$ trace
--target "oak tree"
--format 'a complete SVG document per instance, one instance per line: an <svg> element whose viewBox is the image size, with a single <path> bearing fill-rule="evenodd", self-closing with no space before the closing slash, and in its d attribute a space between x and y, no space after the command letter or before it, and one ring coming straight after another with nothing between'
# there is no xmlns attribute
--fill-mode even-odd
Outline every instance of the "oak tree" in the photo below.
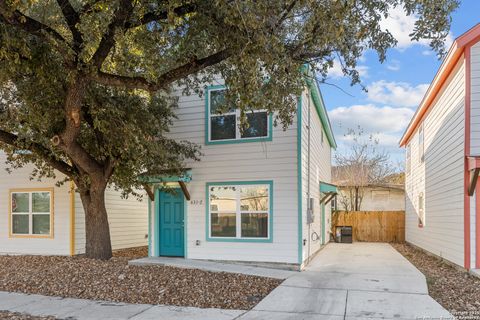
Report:
<svg viewBox="0 0 480 320"><path fill-rule="evenodd" d="M411 38L431 40L431 46L441 54L443 41L450 27L450 14L458 4L456 0L272 0L252 1L230 0L0 0L0 148L5 151L13 168L30 163L35 165L34 177L59 177L58 172L75 183L86 213L86 256L94 258L107 259L112 257L107 216L104 200L105 189L111 185L130 194L141 186L137 176L146 172L181 171L185 159L198 159L199 148L189 142L172 140L168 134L168 127L174 119L176 100L171 93L173 87L182 88L186 93L202 91L202 85L217 77L223 77L230 90L227 96L241 111L242 125L246 125L246 114L249 110L261 108L275 113L275 122L287 126L292 122L296 107L296 98L303 86L302 66L308 64L324 79L335 58L341 63L343 72L356 84L359 80L356 62L365 50L375 50L382 62L387 51L397 43L390 32L381 28L380 23L394 6L401 6L407 13L419 16Z"/></svg>

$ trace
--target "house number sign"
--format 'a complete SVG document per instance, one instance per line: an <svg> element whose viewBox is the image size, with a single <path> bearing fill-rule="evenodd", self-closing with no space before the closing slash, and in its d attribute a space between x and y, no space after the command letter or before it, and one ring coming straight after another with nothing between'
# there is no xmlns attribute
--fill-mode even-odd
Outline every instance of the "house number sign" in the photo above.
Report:
<svg viewBox="0 0 480 320"><path fill-rule="evenodd" d="M201 205L203 204L203 200L195 199L193 200L191 200L190 203L192 205Z"/></svg>

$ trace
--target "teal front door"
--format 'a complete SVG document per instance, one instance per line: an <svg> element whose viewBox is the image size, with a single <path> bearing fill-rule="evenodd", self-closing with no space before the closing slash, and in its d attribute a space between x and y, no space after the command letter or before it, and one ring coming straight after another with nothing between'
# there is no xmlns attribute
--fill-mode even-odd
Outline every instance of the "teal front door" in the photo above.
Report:
<svg viewBox="0 0 480 320"><path fill-rule="evenodd" d="M159 231L160 235L159 240L160 256L167 256L184 257L184 197L182 191L176 188L175 193L160 192L159 211L159 224L160 222Z"/></svg>

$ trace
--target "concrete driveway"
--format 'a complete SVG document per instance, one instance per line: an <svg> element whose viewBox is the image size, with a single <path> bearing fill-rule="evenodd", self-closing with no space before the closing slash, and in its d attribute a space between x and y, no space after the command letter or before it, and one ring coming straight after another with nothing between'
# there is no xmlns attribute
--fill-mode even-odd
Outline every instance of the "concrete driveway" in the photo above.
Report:
<svg viewBox="0 0 480 320"><path fill-rule="evenodd" d="M332 243L326 246L311 262L305 271L289 278L273 291L252 310L239 318L243 320L250 319L302 319L306 320L315 319L420 319L427 318L454 319L450 314L429 296L425 277L410 263L392 247L388 244L378 243L365 243L343 244Z"/></svg>

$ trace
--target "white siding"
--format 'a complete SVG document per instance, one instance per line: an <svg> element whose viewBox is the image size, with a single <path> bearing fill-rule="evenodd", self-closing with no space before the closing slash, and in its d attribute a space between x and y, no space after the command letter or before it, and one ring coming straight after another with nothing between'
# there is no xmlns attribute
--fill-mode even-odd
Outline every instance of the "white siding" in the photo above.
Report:
<svg viewBox="0 0 480 320"><path fill-rule="evenodd" d="M424 119L425 141L424 139L425 162L420 164L418 144L418 129L409 142L411 146L411 171L406 177L406 240L420 247L455 263L463 266L464 246L463 225L464 203L464 134L465 116L464 112L465 78L465 68L464 61L462 57L447 81L447 85L442 89L436 98L432 107ZM418 228L418 196L422 191L425 196L425 228Z"/></svg>
<svg viewBox="0 0 480 320"><path fill-rule="evenodd" d="M146 195L142 201L138 201L135 197L131 196L127 199L121 198L121 193L111 188L107 188L105 196L105 200L109 223L112 248L114 250L133 247L145 246L149 243L146 237L148 233L148 208ZM85 215L80 196L77 192L75 195L75 254L81 254L85 253Z"/></svg>
<svg viewBox="0 0 480 320"><path fill-rule="evenodd" d="M55 187L55 180L51 179L42 179L42 181L32 180L29 179L32 169L31 165L23 168L14 170L10 175L4 169L8 167L5 163L6 155L0 151L0 254L10 253L15 254L33 254L56 255L68 255L70 250L70 224L69 220L70 214L70 208L69 185L68 183L60 187ZM9 237L9 190L17 188L25 189L34 188L54 188L53 223L53 238L21 238Z"/></svg>
<svg viewBox="0 0 480 320"><path fill-rule="evenodd" d="M85 253L86 236L85 233L85 214L79 193L75 193L75 201L74 205L75 211L75 254L81 254Z"/></svg>
<svg viewBox="0 0 480 320"><path fill-rule="evenodd" d="M365 211L401 211L405 210L405 194L404 190L397 189L393 188L377 187L365 188L360 210ZM348 190L344 190L340 189L340 194L348 198L349 196ZM345 210L340 204L338 207L339 210Z"/></svg>
<svg viewBox="0 0 480 320"><path fill-rule="evenodd" d="M324 131L322 143L322 130L324 130L312 99L310 95L304 93L302 100L302 185L303 236L302 239L306 239L306 244L303 248L302 257L304 261L308 256L313 254L320 249L322 236L322 218L320 202L320 182L331 183L331 148ZM314 220L312 224L307 224L308 186L310 180L310 198L314 198L314 205L313 210ZM325 233L324 237L326 244L329 240L329 235L331 216L331 207L329 204L325 206ZM310 109L310 179L308 175L308 117L309 107Z"/></svg>
<svg viewBox="0 0 480 320"><path fill-rule="evenodd" d="M192 259L204 259L290 263L298 263L298 245L297 228L298 224L297 195L296 124L292 125L284 132L281 127L273 127L273 141L209 145L205 145L205 97L200 97L196 95L183 96L180 90L175 93L180 96L179 101L179 107L176 113L178 117L171 129L171 137L190 141L201 146L202 156L200 162L190 162L186 165L192 168L192 181L187 185L193 201L198 204L186 203L186 213L187 229L185 235L187 239L186 256ZM273 243L239 242L215 242L206 240L206 217L207 209L205 203L206 182L273 180ZM157 222L152 219L152 230ZM199 239L200 245L196 244ZM153 242L152 246L158 245Z"/></svg>
<svg viewBox="0 0 480 320"><path fill-rule="evenodd" d="M143 197L142 201L138 201L135 197L131 196L126 199L122 198L120 192L110 188L107 189L105 197L109 223L112 246L113 250L132 247L145 246L148 244L148 212L147 195Z"/></svg>
<svg viewBox="0 0 480 320"><path fill-rule="evenodd" d="M478 42L472 46L470 51L471 59L471 106L471 155L480 155L480 42ZM471 198L471 215L470 220L471 229L470 227L471 235L471 266L474 267L476 263L475 261L476 245L476 225L475 196ZM479 190L475 191L479 193Z"/></svg>

